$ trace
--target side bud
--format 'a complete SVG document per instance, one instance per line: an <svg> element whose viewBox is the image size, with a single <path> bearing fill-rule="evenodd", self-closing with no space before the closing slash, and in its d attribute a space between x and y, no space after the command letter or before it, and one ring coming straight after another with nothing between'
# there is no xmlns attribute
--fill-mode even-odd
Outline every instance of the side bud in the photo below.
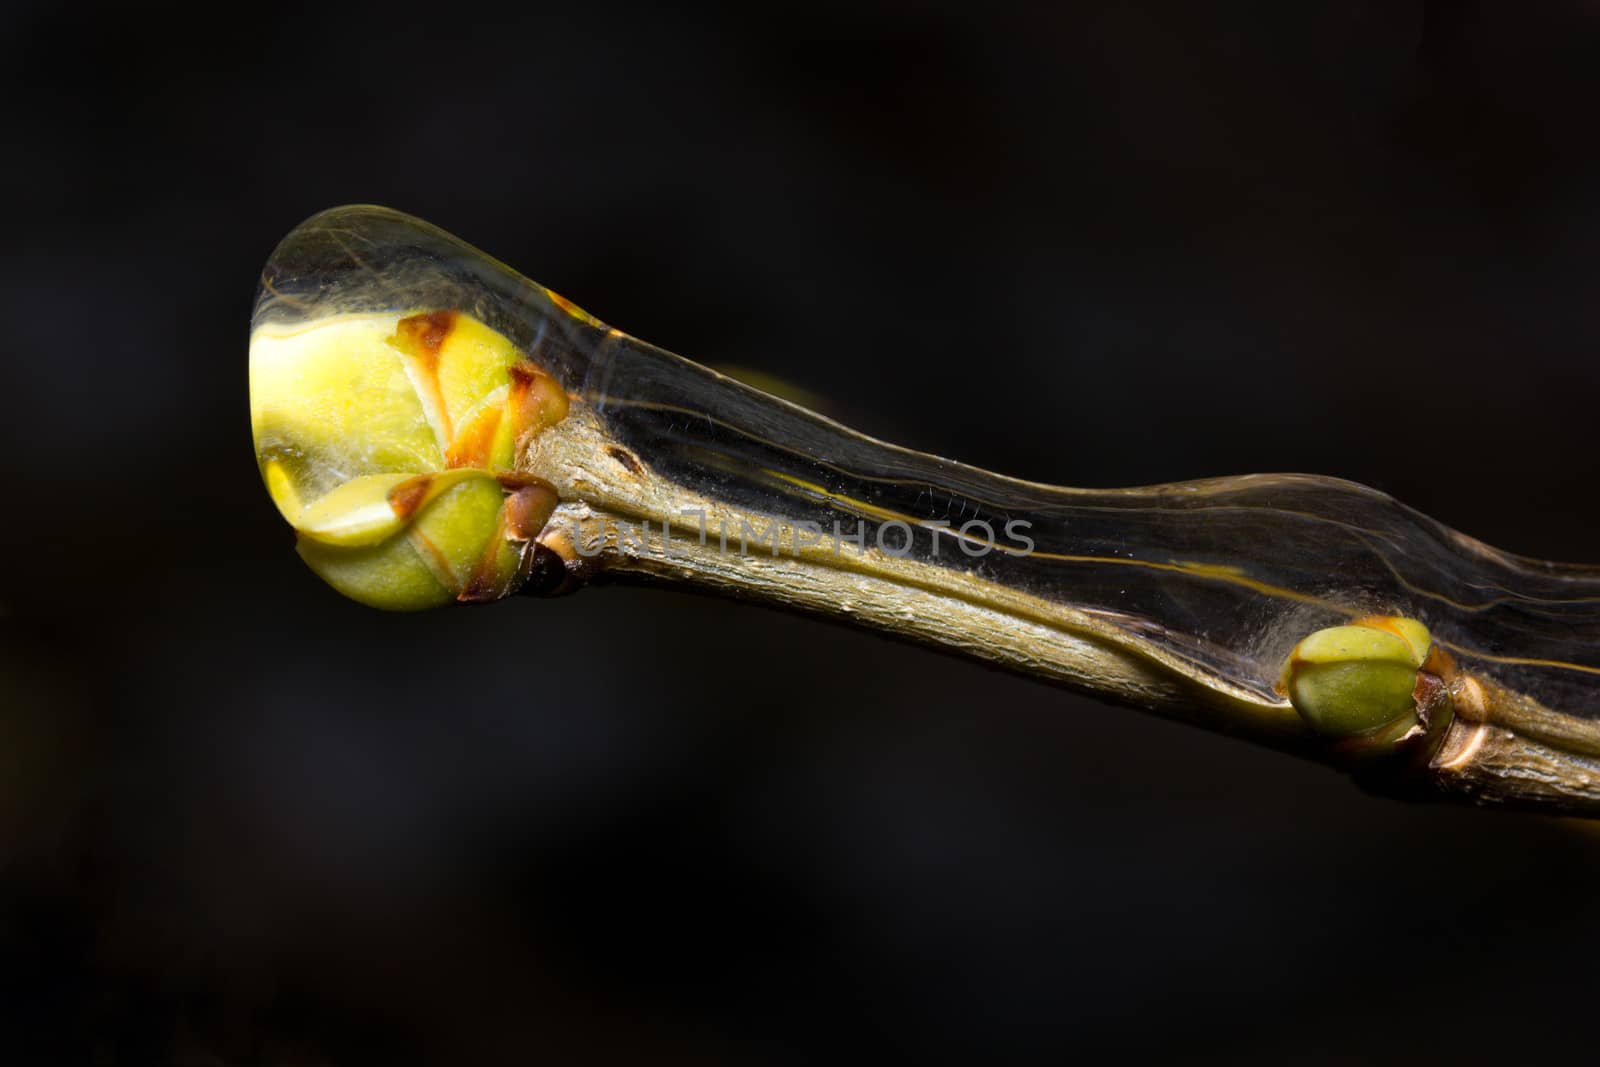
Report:
<svg viewBox="0 0 1600 1067"><path fill-rule="evenodd" d="M1414 619L1389 616L1368 616L1350 624L1316 631L1295 645L1283 668L1278 686L1313 731L1341 743L1351 751L1390 750L1399 743L1432 734L1449 718L1448 684L1439 676L1448 660L1435 649L1427 627Z"/></svg>

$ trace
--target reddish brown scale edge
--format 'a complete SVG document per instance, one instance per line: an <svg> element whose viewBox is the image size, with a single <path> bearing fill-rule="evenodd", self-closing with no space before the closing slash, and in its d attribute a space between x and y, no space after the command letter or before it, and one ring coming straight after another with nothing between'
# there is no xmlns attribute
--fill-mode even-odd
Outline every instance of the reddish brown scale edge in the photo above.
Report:
<svg viewBox="0 0 1600 1067"><path fill-rule="evenodd" d="M521 585L526 578L532 558L532 542L548 521L559 501L554 488L540 480L519 487L509 493L501 510L496 532L487 540L481 559L457 594L458 602L481 603L500 599ZM500 547L507 541L518 543L519 563L516 573L503 582L497 579Z"/></svg>
<svg viewBox="0 0 1600 1067"><path fill-rule="evenodd" d="M537 537L549 520L559 502L559 498L554 487L544 482L540 481L520 486L509 493L504 506L506 536L513 540L531 541Z"/></svg>
<svg viewBox="0 0 1600 1067"><path fill-rule="evenodd" d="M390 490L387 499L395 513L402 521L408 520L414 515L425 499L434 477L430 474L421 474L400 483Z"/></svg>
<svg viewBox="0 0 1600 1067"><path fill-rule="evenodd" d="M446 466L452 469L466 467L487 468L491 450L504 413L502 409L492 407L483 411L466 427L458 433L446 452Z"/></svg>
<svg viewBox="0 0 1600 1067"><path fill-rule="evenodd" d="M561 421L568 413L568 399L565 392L554 378L528 360L519 360L508 368L510 387L507 405L513 419L512 430L516 439L520 440L524 434L535 434Z"/></svg>
<svg viewBox="0 0 1600 1067"><path fill-rule="evenodd" d="M430 372L436 373L440 352L446 339L456 324L458 313L449 309L419 314L400 319L397 324L397 335L405 342L412 353L424 362Z"/></svg>

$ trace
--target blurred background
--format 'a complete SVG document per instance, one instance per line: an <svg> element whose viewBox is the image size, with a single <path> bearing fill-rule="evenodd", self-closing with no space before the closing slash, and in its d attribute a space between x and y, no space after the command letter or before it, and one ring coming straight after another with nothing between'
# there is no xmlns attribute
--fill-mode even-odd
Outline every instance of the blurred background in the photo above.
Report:
<svg viewBox="0 0 1600 1067"><path fill-rule="evenodd" d="M1255 471L1303 470L1360 479L1501 548L1598 563L1594 264L1600 260L1600 14L1591 3L1350 2L1096 3L933 12L921 4L759 6L738 17L657 9L221 9L206 17L148 5L8 4L0 54L6 88L0 449L7 573L0 595L0 1058L8 1063L807 1062L1060 1059L1073 1054L1316 1062L1512 1058L1587 1051L1600 935L1600 836L1570 821L1377 800L1323 768L862 634L735 604L626 587L417 617L386 617L341 600L305 570L257 478L248 431L245 342L257 274L278 238L317 209L378 201L439 223L627 331L706 363L745 365L831 398L831 412L876 435L1031 479L1101 487Z"/></svg>

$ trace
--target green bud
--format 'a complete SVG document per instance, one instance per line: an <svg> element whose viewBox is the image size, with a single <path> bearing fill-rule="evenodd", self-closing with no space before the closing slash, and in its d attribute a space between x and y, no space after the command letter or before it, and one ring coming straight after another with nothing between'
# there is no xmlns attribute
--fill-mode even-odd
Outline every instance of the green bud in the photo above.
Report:
<svg viewBox="0 0 1600 1067"><path fill-rule="evenodd" d="M468 316L446 311L409 315L397 313L337 315L290 328L258 327L251 346L252 420L258 459L270 495L297 535L298 552L314 572L347 597L388 610L417 610L456 601L488 601L515 591L533 539L556 505L553 489L514 470L514 457L525 440L565 417L568 399L554 379L526 360L508 339Z"/></svg>
<svg viewBox="0 0 1600 1067"><path fill-rule="evenodd" d="M1415 620L1391 617L1370 617L1349 625L1319 630L1300 641L1287 660L1279 684L1303 719L1316 732L1337 739L1371 735L1394 741L1409 734L1414 727L1426 725L1416 697L1419 673L1433 643L1427 629Z"/></svg>

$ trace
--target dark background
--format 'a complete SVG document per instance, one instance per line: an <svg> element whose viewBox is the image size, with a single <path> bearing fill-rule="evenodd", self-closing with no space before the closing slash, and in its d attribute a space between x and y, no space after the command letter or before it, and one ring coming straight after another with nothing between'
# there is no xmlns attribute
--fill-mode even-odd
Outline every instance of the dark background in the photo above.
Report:
<svg viewBox="0 0 1600 1067"><path fill-rule="evenodd" d="M876 435L1040 481L1111 486L1261 470L1319 471L1369 482L1495 545L1539 556L1596 561L1595 266L1600 260L1600 14L1589 4L1352 3L1082 4L936 14L920 5L762 7L739 19L670 11L498 15L472 4L358 10L11 5L5 14L0 463L8 570L0 601L0 1055L6 1062L405 1063L1058 1059L1090 1053L1266 1060L1528 1059L1593 1050L1600 838L1576 822L1375 800L1325 769L857 633L730 603L621 588L418 617L386 617L338 599L302 567L254 472L248 427L245 338L257 272L280 236L313 211L352 200L384 203L433 220L634 334L704 361L753 367L830 397L833 412Z"/></svg>

